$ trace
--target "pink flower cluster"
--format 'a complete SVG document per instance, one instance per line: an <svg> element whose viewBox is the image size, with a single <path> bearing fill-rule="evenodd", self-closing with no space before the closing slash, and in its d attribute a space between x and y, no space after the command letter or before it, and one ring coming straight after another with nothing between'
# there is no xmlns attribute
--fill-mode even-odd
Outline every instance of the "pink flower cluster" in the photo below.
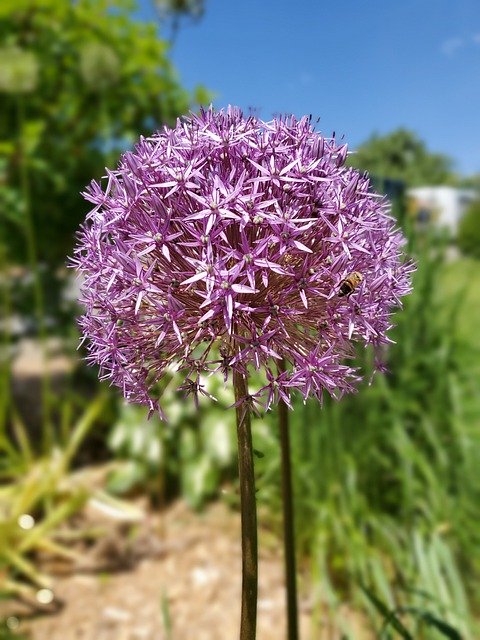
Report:
<svg viewBox="0 0 480 640"><path fill-rule="evenodd" d="M352 389L358 373L347 363L355 341L380 345L386 343L392 310L409 291L412 264L402 259L403 238L389 215L386 200L372 192L368 177L344 165L348 148L322 136L312 128L309 118L280 118L267 123L231 107L224 111L208 110L178 121L177 125L140 140L134 151L123 154L117 171L108 171L106 188L93 181L84 195L94 206L81 229L73 263L84 277L81 301L87 309L79 321L89 350L88 361L100 365L101 375L120 387L128 400L158 408L154 388L171 364L184 373L183 389L194 394L205 393L204 376L221 369L225 378L235 369L245 375L252 369L264 371L264 386L246 401L261 400L267 408L280 396L289 403L292 389L321 398L324 389L335 396ZM287 363L286 371L278 372L280 358Z"/></svg>

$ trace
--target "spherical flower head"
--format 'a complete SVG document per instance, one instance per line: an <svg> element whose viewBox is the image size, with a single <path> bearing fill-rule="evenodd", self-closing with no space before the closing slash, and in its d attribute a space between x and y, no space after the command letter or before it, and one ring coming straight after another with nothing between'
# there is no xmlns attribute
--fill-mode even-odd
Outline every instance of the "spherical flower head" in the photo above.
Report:
<svg viewBox="0 0 480 640"><path fill-rule="evenodd" d="M412 264L402 259L403 236L395 227L384 198L372 192L368 176L344 165L348 148L316 133L308 118L278 118L266 123L231 107L224 111L208 110L178 121L177 125L140 140L134 151L123 154L117 171L108 171L106 189L93 181L84 195L94 206L81 229L73 263L84 277L81 300L86 309L80 323L89 353L88 360L99 365L102 376L121 388L127 400L158 408L154 386L173 365L185 374L182 388L196 397L205 391L203 379L217 370L226 378L235 370L244 375L253 370L263 371L265 385L246 400L253 405L261 399L267 408L280 397L289 403L292 389L321 398L324 390L336 396L351 390L359 374L349 363L355 341L379 347L387 343L392 311L409 290ZM288 365L279 373L277 366L282 358Z"/></svg>

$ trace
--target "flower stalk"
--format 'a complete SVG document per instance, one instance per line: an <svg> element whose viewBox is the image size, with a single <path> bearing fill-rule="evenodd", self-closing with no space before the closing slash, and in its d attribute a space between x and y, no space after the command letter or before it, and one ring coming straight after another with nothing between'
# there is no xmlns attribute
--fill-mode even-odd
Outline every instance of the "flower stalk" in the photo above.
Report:
<svg viewBox="0 0 480 640"><path fill-rule="evenodd" d="M42 446L44 452L50 452L54 441L54 432L51 417L51 385L48 364L47 333L45 322L45 309L43 289L38 267L39 267L35 237L35 231L32 213L32 206L30 194L30 177L27 154L25 146L27 121L25 111L25 99L19 94L17 102L17 110L19 134L18 145L18 161L20 173L21 194L23 202L24 224L23 228L25 236L28 262L33 282L33 302L35 318L37 322L38 334L44 365L44 373L41 378Z"/></svg>
<svg viewBox="0 0 480 640"><path fill-rule="evenodd" d="M248 392L245 377L240 373L234 370L233 377L233 382L236 404L239 476L241 511L242 567L242 594L240 640L254 640L256 636L256 628L258 577L257 524L254 468L250 410L248 404L245 400L248 396Z"/></svg>
<svg viewBox="0 0 480 640"><path fill-rule="evenodd" d="M293 499L289 423L288 408L284 400L279 398L278 414L281 456L281 478L283 513L284 549L285 572L288 640L298 640L299 636L298 625L297 591L296 576ZM283 373L286 369L285 361L282 357L278 365L279 374Z"/></svg>

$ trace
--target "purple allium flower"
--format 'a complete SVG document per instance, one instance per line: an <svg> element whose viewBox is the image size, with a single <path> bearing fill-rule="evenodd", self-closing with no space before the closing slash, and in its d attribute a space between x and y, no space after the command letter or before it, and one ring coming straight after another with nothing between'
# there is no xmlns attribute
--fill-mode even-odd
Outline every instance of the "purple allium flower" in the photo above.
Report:
<svg viewBox="0 0 480 640"><path fill-rule="evenodd" d="M386 199L371 191L368 176L344 165L348 147L323 137L313 129L309 119L279 118L267 123L231 107L224 111L208 110L178 121L176 126L140 140L134 151L123 154L117 171L108 171L106 190L93 181L84 196L95 205L80 232L73 263L84 276L81 301L87 308L80 322L89 350L88 361L99 364L102 377L121 387L126 398L158 409L153 387L172 363L185 374L183 389L194 394L205 393L202 377L218 370L227 378L234 369L244 374L253 369L265 372L265 385L246 401L256 403L262 397L267 408L280 397L289 403L291 389L322 398L323 389L336 396L351 390L358 377L346 358L352 355L353 341L378 346L387 343L391 312L410 289L411 263L402 260L404 240L388 213ZM281 357L288 363L286 372L276 370Z"/></svg>

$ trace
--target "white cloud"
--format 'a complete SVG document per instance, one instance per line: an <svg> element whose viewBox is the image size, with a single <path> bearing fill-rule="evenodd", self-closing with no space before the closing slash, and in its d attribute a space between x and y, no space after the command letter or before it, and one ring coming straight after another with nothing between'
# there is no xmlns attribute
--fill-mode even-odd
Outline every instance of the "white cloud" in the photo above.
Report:
<svg viewBox="0 0 480 640"><path fill-rule="evenodd" d="M463 38L456 37L452 37L444 41L441 45L441 50L445 55L450 56L454 55L458 49L462 48L466 44Z"/></svg>
<svg viewBox="0 0 480 640"><path fill-rule="evenodd" d="M454 56L460 49L467 47L476 46L480 46L480 32L474 32L467 36L463 37L456 36L448 38L442 42L440 48L442 53L447 56L450 57Z"/></svg>

